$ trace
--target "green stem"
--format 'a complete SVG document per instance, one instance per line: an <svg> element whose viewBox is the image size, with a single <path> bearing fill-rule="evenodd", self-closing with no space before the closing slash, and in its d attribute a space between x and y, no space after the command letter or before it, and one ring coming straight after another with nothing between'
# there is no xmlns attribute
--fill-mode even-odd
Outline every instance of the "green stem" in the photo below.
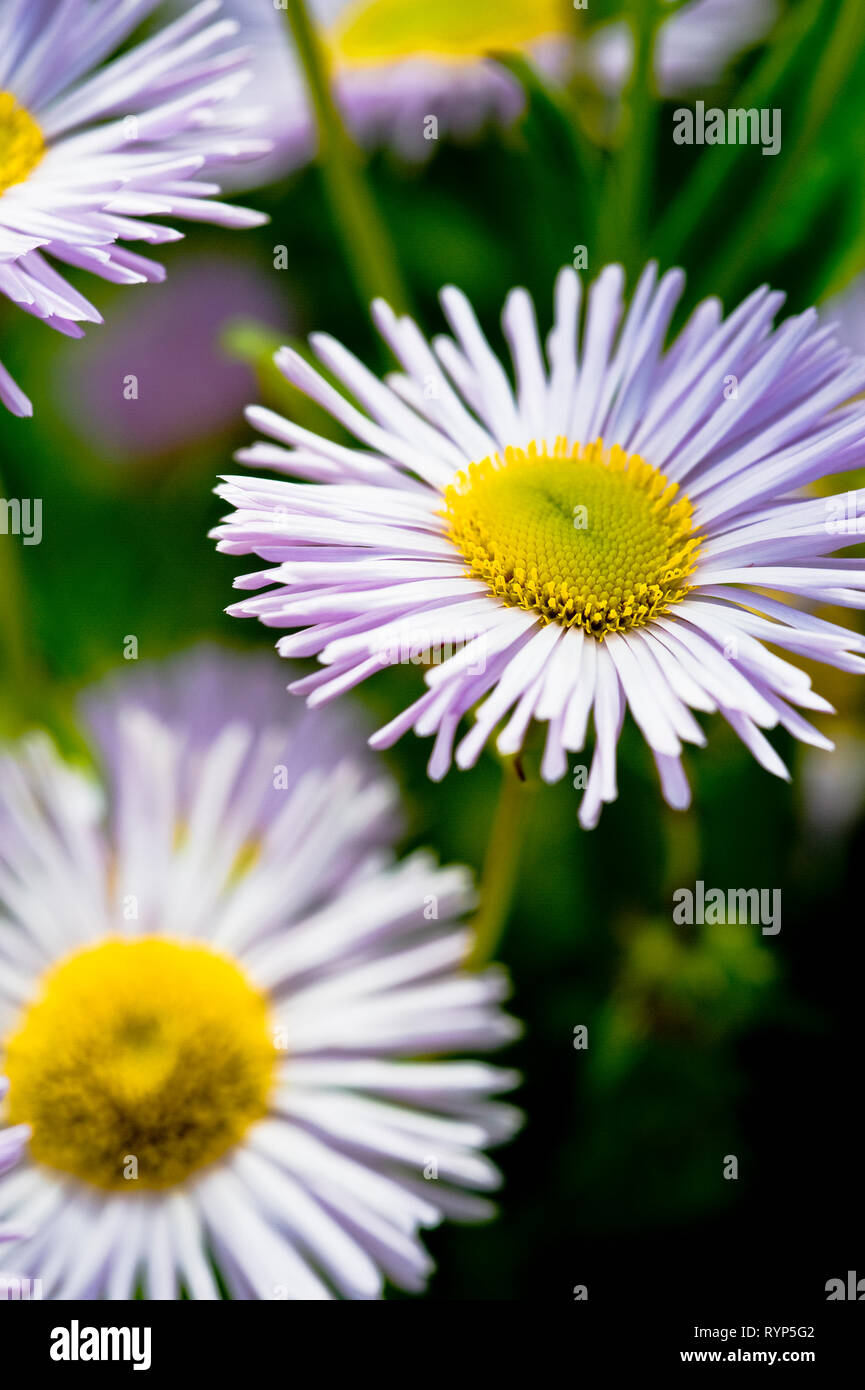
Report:
<svg viewBox="0 0 865 1390"><path fill-rule="evenodd" d="M19 556L16 548L20 541L10 533L0 535L0 649L3 659L4 683L11 694L11 704L20 705L25 697L29 700L32 696L39 665L31 653ZM7 497L3 481L0 476L0 500Z"/></svg>
<svg viewBox="0 0 865 1390"><path fill-rule="evenodd" d="M310 19L305 0L287 0L287 17L306 80L317 123L320 153L319 160L335 224L360 297L365 307L377 296L384 296L395 310L402 312L408 307L408 300L397 266L393 245L377 209L364 173L361 155L346 130L332 93L326 54L317 29Z"/></svg>
<svg viewBox="0 0 865 1390"><path fill-rule="evenodd" d="M594 234L597 216L596 191L599 160L596 152L586 138L577 113L568 95L545 78L539 70L519 53L498 53L493 56L498 64L511 73L521 85L532 103L541 111L546 121L552 139L556 139L576 178L578 187L572 190L575 195L571 201L582 213L583 221L590 230L584 234L588 244ZM555 174L560 188L563 176L556 159ZM575 235L581 232L581 228L576 227Z"/></svg>
<svg viewBox="0 0 865 1390"><path fill-rule="evenodd" d="M636 269L644 259L649 192L652 182L655 153L655 124L657 112L653 70L656 35L665 15L660 12L657 0L632 0L631 20L634 39L634 61L631 75L624 97L627 128L617 156L610 169L604 212L605 217L604 260L623 259L629 269Z"/></svg>
<svg viewBox="0 0 865 1390"><path fill-rule="evenodd" d="M503 767L499 797L487 846L480 887L480 906L473 924L475 937L467 962L470 968L478 969L488 964L498 948L507 920L518 876L520 844L525 812L531 797L531 787L521 779L514 761L510 759Z"/></svg>

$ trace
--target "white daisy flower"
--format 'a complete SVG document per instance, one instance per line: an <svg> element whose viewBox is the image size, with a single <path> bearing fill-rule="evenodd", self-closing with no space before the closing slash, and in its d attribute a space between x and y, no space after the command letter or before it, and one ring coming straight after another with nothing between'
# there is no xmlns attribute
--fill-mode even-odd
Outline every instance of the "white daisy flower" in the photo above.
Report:
<svg viewBox="0 0 865 1390"><path fill-rule="evenodd" d="M247 54L228 45L240 28L234 19L215 20L221 0L204 0L171 24L103 66L106 60L162 0L4 0L0 21L0 294L65 335L82 337L81 323L102 321L98 310L58 272L53 261L84 269L114 283L133 284L164 279L160 264L124 247L128 240L159 244L180 239L181 233L162 224L163 217L213 222L228 227L252 227L266 220L257 212L216 202L220 187L197 176L213 160L248 157L267 149L270 142L249 136L244 126L259 116L240 109L234 100L250 75L244 70ZM0 363L0 398L15 415L32 415L31 403Z"/></svg>
<svg viewBox="0 0 865 1390"><path fill-rule="evenodd" d="M442 1055L495 1048L519 1031L499 1006L508 989L501 971L463 969L470 933L455 922L472 898L466 870L438 867L423 852L397 864L392 854L395 788L371 772L369 756L343 721L290 717L260 664L205 653L98 697L91 715L107 778L107 796L39 736L5 757L0 787L0 1027L10 1123L32 1128L25 1156L0 1182L0 1217L25 1234L14 1250L17 1272L41 1280L48 1299L172 1297L219 1298L218 1269L232 1297L246 1299L379 1298L386 1278L406 1290L421 1290L432 1267L417 1233L446 1217L484 1219L500 1175L481 1149L512 1134L519 1114L492 1097L515 1084L515 1074L474 1060L442 1060Z"/></svg>
<svg viewBox="0 0 865 1390"><path fill-rule="evenodd" d="M594 722L594 751L579 815L587 828L616 796L616 748L627 709L652 751L667 802L684 808L691 797L682 763L683 743L706 743L694 713L720 712L767 771L789 776L764 732L780 725L805 742L832 747L799 710L830 711L803 670L768 646L852 671L864 670L862 636L803 610L803 601L865 607L865 560L828 557L857 540L843 523L851 497L808 497L802 487L865 461L865 404L850 399L865 389L865 362L840 346L811 310L772 327L784 296L760 288L725 318L717 299L703 301L669 347L664 344L685 277L676 269L659 278L653 263L642 274L626 312L622 268L607 266L589 293L581 328L581 279L569 268L557 278L553 327L543 353L530 297L520 288L509 294L501 321L514 363L514 383L492 350L464 294L450 286L440 298L453 334L428 345L413 321L377 302L374 318L403 369L381 383L332 336L315 334L310 343L327 370L351 392L355 405L295 352L283 347L275 359L287 379L323 406L362 449L320 437L267 410L251 408L247 417L271 439L239 453L243 463L274 469L307 482L230 477L217 491L237 509L215 531L221 551L262 556L271 566L236 580L241 589L269 589L227 610L277 628L301 629L276 644L282 656L318 656L325 668L288 687L319 706L396 661L427 659L426 691L370 740L386 748L409 729L435 737L429 776L473 766L497 727L500 753L518 753L532 719L548 725L541 776L561 779ZM452 750L463 716L474 708L475 724Z"/></svg>

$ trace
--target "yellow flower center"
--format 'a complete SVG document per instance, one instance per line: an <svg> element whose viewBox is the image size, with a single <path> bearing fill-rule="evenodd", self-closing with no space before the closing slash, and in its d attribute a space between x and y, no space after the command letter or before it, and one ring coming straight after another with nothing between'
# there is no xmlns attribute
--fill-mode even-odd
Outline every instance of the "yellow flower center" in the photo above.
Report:
<svg viewBox="0 0 865 1390"><path fill-rule="evenodd" d="M45 151L45 141L40 127L24 108L18 105L15 97L10 92L0 91L0 196L10 186L25 181L40 161Z"/></svg>
<svg viewBox="0 0 865 1390"><path fill-rule="evenodd" d="M601 441L585 446L559 438L551 454L533 441L526 450L508 447L504 455L470 464L446 490L444 515L449 538L465 558L473 577L484 580L505 604L536 611L544 621L581 627L601 641L608 633L645 625L689 592L684 582L695 566L700 540L692 531L692 503L665 476L637 455L627 455L618 445L606 452Z"/></svg>
<svg viewBox="0 0 865 1390"><path fill-rule="evenodd" d="M355 0L338 19L329 36L336 63L343 67L358 67L388 63L415 56L441 61L472 61L494 52L513 52L537 40L567 33L570 23L563 0L435 0L434 4L416 0Z"/></svg>
<svg viewBox="0 0 865 1390"><path fill-rule="evenodd" d="M151 937L134 940L111 938L69 956L44 976L38 997L25 1011L6 1049L10 1122L32 1125L31 1154L37 1161L108 1190L162 1189L177 1184L230 1149L267 1110L276 1058L266 1002L234 962L203 945Z"/></svg>

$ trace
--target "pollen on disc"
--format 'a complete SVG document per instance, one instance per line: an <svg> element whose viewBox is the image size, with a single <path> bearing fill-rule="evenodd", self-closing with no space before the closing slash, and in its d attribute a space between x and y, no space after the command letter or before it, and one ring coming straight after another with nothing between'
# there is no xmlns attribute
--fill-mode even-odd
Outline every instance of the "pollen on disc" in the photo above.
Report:
<svg viewBox="0 0 865 1390"><path fill-rule="evenodd" d="M67 957L43 977L38 995L23 1013L7 1045L4 1064L9 1083L9 1120L32 1126L31 1155L37 1161L104 1189L167 1188L226 1153L267 1110L276 1061L266 999L231 959L197 943L150 937L135 940L111 938Z"/></svg>
<svg viewBox="0 0 865 1390"><path fill-rule="evenodd" d="M581 627L597 638L647 624L687 594L687 579L695 567L700 542L692 527L693 506L663 474L637 455L628 455L618 445L607 451L601 441L585 446L558 439L552 452L537 443L471 464L446 491L444 516L449 538L465 558L470 573L488 584L490 591L508 605L536 611L546 622Z"/></svg>

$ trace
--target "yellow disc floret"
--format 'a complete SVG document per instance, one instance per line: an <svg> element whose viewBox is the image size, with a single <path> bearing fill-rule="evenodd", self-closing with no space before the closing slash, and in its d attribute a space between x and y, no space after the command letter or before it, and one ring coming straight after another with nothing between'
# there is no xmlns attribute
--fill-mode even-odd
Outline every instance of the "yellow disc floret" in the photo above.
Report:
<svg viewBox="0 0 865 1390"><path fill-rule="evenodd" d="M515 51L534 41L569 33L568 5L561 0L435 0L435 4L425 4L418 0L355 0L341 16L328 37L338 63L346 68L376 65L413 57L452 62L475 61L492 53Z"/></svg>
<svg viewBox="0 0 865 1390"><path fill-rule="evenodd" d="M13 185L24 182L42 158L46 148L42 131L37 123L9 92L0 91L0 194Z"/></svg>
<svg viewBox="0 0 865 1390"><path fill-rule="evenodd" d="M113 937L66 958L44 976L38 996L23 1014L5 1052L10 1122L32 1125L31 1156L39 1162L105 1189L165 1188L181 1182L193 1172L223 1155L267 1110L276 1057L266 1001L233 961L198 943L149 937L133 940Z"/></svg>
<svg viewBox="0 0 865 1390"><path fill-rule="evenodd" d="M465 558L472 576L483 580L505 604L536 611L544 621L581 627L597 638L646 624L688 593L685 581L695 567L700 542L692 527L693 506L664 475L637 455L627 455L618 445L606 451L601 440L585 447L559 438L551 452L536 443L470 464L446 490L444 515L449 538Z"/></svg>

